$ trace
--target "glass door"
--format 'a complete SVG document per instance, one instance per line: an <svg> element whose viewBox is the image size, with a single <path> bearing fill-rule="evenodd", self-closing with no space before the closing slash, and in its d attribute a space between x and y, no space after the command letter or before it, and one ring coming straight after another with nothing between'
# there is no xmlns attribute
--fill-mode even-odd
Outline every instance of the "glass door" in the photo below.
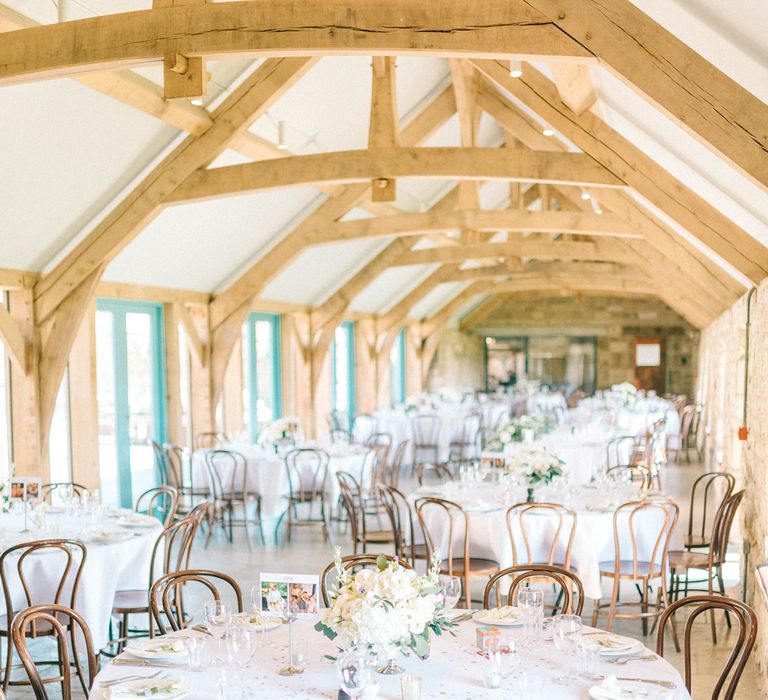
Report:
<svg viewBox="0 0 768 700"><path fill-rule="evenodd" d="M158 484L152 441L163 443L166 439L164 356L162 304L98 299L96 316L100 470L103 500L107 504L131 507L137 495Z"/></svg>

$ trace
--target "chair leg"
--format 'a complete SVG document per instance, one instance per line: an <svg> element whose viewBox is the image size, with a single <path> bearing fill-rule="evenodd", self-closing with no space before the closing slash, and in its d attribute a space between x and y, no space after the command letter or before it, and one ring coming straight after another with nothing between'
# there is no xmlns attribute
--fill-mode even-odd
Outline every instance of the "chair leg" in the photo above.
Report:
<svg viewBox="0 0 768 700"><path fill-rule="evenodd" d="M596 627L598 622L598 618L600 609L600 599L595 599L597 600L593 600L592 626L592 627Z"/></svg>
<svg viewBox="0 0 768 700"><path fill-rule="evenodd" d="M724 581L722 573L722 568L719 564L716 569L717 573L717 577L719 585L720 594L725 596L725 592ZM730 615L726 609L725 614L728 629L731 629L732 625L731 624Z"/></svg>
<svg viewBox="0 0 768 700"><path fill-rule="evenodd" d="M641 598L641 612L643 613L642 622L643 636L648 636L648 618L645 616L648 612L648 597L649 593L648 588L648 581L646 578L643 583Z"/></svg>
<svg viewBox="0 0 768 700"><path fill-rule="evenodd" d="M243 502L243 515L245 536L248 549L249 552L252 552L252 549L248 524L247 502Z"/></svg>
<svg viewBox="0 0 768 700"><path fill-rule="evenodd" d="M6 644L7 648L5 670L3 677L3 682L2 687L5 695L8 691L8 686L10 681L10 677L12 665L12 659L13 643L9 635L6 639Z"/></svg>
<svg viewBox="0 0 768 700"><path fill-rule="evenodd" d="M666 587L666 581L664 576L661 576L660 583L660 588L657 594L657 610L659 607L659 602L663 604L665 610L670 604L669 594ZM674 618L672 618L670 626L676 651L679 653L681 649L674 622Z"/></svg>
<svg viewBox="0 0 768 700"><path fill-rule="evenodd" d="M607 631L611 632L613 622L616 612L616 607L618 600L620 585L620 580L618 577L614 577L614 582L608 615L607 628L606 626Z"/></svg>

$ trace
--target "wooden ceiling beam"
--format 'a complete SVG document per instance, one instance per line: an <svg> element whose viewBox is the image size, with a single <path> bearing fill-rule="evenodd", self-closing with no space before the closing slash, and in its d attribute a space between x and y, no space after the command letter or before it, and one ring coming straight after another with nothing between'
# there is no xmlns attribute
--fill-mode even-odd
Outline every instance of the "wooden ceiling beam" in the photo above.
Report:
<svg viewBox="0 0 768 700"><path fill-rule="evenodd" d="M745 291L744 287L720 266L649 212L627 192L614 192L604 188L599 193L599 203L604 210L611 210L633 230L639 231L648 242L669 258L674 259L687 271L688 275L698 280L702 285L715 291L727 301L733 302ZM561 141L543 135L540 125L529 116L514 106L495 90L482 89L479 94L479 101L484 109L507 130L521 140L526 147L541 150L563 151L567 148ZM581 191L573 187L558 184L556 191L571 201L580 203Z"/></svg>
<svg viewBox="0 0 768 700"><path fill-rule="evenodd" d="M507 181L564 183L595 187L624 187L624 181L609 173L589 156L582 153L521 151L517 158L511 159L503 148L424 148L404 147L344 151L289 157L272 162L268 160L210 169L201 169L180 185L167 199L169 203L208 199L273 189L316 184L346 184L374 179L407 177L437 179L503 180Z"/></svg>
<svg viewBox="0 0 768 700"><path fill-rule="evenodd" d="M372 89L368 148L391 148L400 146L400 137L396 93L395 71L396 69L394 57L372 56ZM373 202L394 202L396 198L396 180L389 178L378 178L371 181L371 194Z"/></svg>
<svg viewBox="0 0 768 700"><path fill-rule="evenodd" d="M530 262L511 272L507 266L502 264L459 269L447 277L446 281L462 281L478 279L499 278L521 280L539 278L543 276L565 276L584 277L591 276L601 279L611 277L619 277L645 282L649 281L648 275L635 264L631 265L609 262L583 262Z"/></svg>
<svg viewBox="0 0 768 700"><path fill-rule="evenodd" d="M321 243L432 232L451 232L467 228L482 231L495 232L501 230L517 232L572 233L596 236L608 236L640 238L641 234L619 217L612 215L599 215L589 212L530 211L515 209L493 210L439 211L432 210L416 214L402 214L334 223L318 231L315 243Z"/></svg>
<svg viewBox="0 0 768 700"><path fill-rule="evenodd" d="M290 0L210 3L202 7L162 8L108 15L29 29L7 35L0 44L0 84L64 76L107 68L124 68L161 62L165 54L173 51L186 55L253 59L267 56L380 55L406 54L472 56L488 54L519 58L546 56L595 60L577 40L558 29L548 18L521 0L503 3L496 0L442 0L439 7L421 0L358 0L353 4L334 2L298 5Z"/></svg>
<svg viewBox="0 0 768 700"><path fill-rule="evenodd" d="M473 60L472 64L492 81L509 92L537 114L553 128L614 173L620 179L677 222L684 228L755 283L761 281L768 273L768 249L664 169L600 118L588 111L578 116L560 101L556 87L540 72L528 64L524 64L522 78L511 78L507 69L497 60Z"/></svg>
<svg viewBox="0 0 768 700"><path fill-rule="evenodd" d="M35 310L38 323L48 317L62 302L97 267L114 259L161 210L168 195L194 171L211 163L237 135L245 132L252 122L267 110L283 92L296 83L312 64L312 59L292 58L288 59L270 59L261 64L223 103L213 114L213 124L200 136L190 135L155 168L52 270L35 285Z"/></svg>
<svg viewBox="0 0 768 700"><path fill-rule="evenodd" d="M589 66L584 64L557 62L551 62L550 67L561 101L565 104L577 115L591 108L597 102L597 97Z"/></svg>

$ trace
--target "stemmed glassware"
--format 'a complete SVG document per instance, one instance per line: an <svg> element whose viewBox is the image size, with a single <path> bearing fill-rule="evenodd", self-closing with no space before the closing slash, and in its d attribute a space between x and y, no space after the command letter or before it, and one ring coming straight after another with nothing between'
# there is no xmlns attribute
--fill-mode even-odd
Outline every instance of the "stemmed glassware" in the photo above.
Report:
<svg viewBox="0 0 768 700"><path fill-rule="evenodd" d="M442 575L438 575L438 584L442 593L446 610L452 610L456 605L461 596L461 580L458 576Z"/></svg>
<svg viewBox="0 0 768 700"><path fill-rule="evenodd" d="M518 589L517 594L517 606L523 615L524 631L524 637L529 642L537 641L538 636L539 621L543 619L543 590L538 586L525 586Z"/></svg>
<svg viewBox="0 0 768 700"><path fill-rule="evenodd" d="M370 682L371 677L371 673L367 658L361 653L353 651L348 651L339 656L336 663L340 689L350 696L353 700L361 695Z"/></svg>
<svg viewBox="0 0 768 700"><path fill-rule="evenodd" d="M206 602L204 606L206 625L208 630L215 639L221 652L221 646L222 638L232 621L232 612L229 606L221 601L214 600Z"/></svg>
<svg viewBox="0 0 768 700"><path fill-rule="evenodd" d="M553 623L553 639L556 647L566 659L566 673L555 681L561 684L571 684L578 678L574 670L574 659L582 640L582 622L580 616L563 614L555 617Z"/></svg>
<svg viewBox="0 0 768 700"><path fill-rule="evenodd" d="M503 683L512 676L518 667L520 660L516 653L515 643L513 638L507 635L502 635L489 649L489 658Z"/></svg>

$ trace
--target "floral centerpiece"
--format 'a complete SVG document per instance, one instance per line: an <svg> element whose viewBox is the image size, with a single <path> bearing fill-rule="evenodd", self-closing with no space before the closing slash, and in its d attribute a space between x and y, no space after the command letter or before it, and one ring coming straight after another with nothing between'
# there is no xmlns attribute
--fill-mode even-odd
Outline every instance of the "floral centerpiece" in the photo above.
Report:
<svg viewBox="0 0 768 700"><path fill-rule="evenodd" d="M456 625L446 617L445 602L438 583L439 556L434 554L431 568L424 577L381 555L378 559L376 569L363 569L353 574L343 568L340 551L337 547L335 564L338 580L336 588L330 593L331 605L325 611L315 628L337 644L342 651L355 650L387 661L387 665L379 672L386 673L402 672L393 662L399 652L408 655L412 653L425 660L430 653L430 632L438 635Z"/></svg>
<svg viewBox="0 0 768 700"><path fill-rule="evenodd" d="M516 454L511 460L509 466L511 472L520 478L532 488L536 484L542 483L546 484L563 475L564 461L552 452L541 448L534 448L524 450Z"/></svg>
<svg viewBox="0 0 768 700"><path fill-rule="evenodd" d="M259 442L276 445L280 443L295 443L297 432L297 427L296 422L285 418L281 418L266 424L261 428L259 435Z"/></svg>
<svg viewBox="0 0 768 700"><path fill-rule="evenodd" d="M554 426L554 421L551 416L544 414L540 415L524 415L500 426L496 431L494 436L488 443L487 448L492 451L504 451L508 445L525 441L527 435L534 439L539 437L551 431Z"/></svg>
<svg viewBox="0 0 768 700"><path fill-rule="evenodd" d="M427 410L431 411L436 410L436 406L430 395L426 393L421 393L407 397L403 405L404 410L406 414L414 413L423 410Z"/></svg>
<svg viewBox="0 0 768 700"><path fill-rule="evenodd" d="M637 400L638 390L631 382L623 382L623 383L612 386L612 391L616 393L625 407L633 407Z"/></svg>

